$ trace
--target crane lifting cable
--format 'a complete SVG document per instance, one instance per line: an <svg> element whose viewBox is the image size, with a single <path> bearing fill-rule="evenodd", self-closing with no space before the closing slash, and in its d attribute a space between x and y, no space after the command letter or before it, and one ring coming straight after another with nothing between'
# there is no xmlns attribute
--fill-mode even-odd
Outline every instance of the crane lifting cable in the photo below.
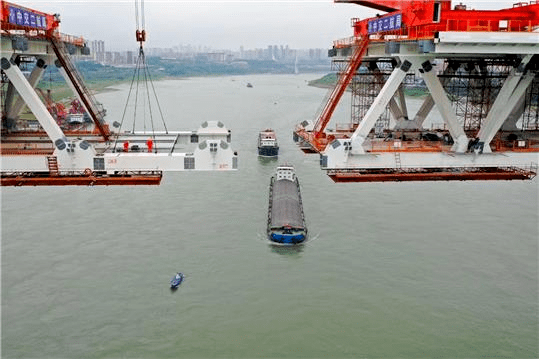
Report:
<svg viewBox="0 0 539 359"><path fill-rule="evenodd" d="M135 0L136 26L136 40L139 44L139 51L127 99L121 121L119 125L119 134L124 123L132 94L134 91L134 99L132 132L135 133L137 115L142 115L138 112L142 112L144 133L146 131L146 114L149 115L151 130L151 137L154 144L155 142L155 129L152 110L152 94L158 109L166 134L168 131L154 85L147 64L143 46L146 38L144 11L144 0ZM157 146L152 146L153 150L157 153ZM139 107L142 107L142 111L138 111ZM117 136L116 141L119 141ZM151 151L150 145L149 150Z"/></svg>

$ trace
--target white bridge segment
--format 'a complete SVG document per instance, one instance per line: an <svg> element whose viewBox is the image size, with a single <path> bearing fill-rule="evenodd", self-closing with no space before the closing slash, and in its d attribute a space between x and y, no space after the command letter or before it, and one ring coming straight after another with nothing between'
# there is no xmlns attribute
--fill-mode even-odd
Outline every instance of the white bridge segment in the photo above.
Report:
<svg viewBox="0 0 539 359"><path fill-rule="evenodd" d="M60 173L82 173L87 169L113 174L117 172L132 171L179 171L190 170L213 171L224 171L237 169L237 157L233 152L229 145L223 145L223 141L204 141L202 146L198 145L193 153L164 153L130 152L126 153L120 152L107 152L103 154L96 154L91 146L84 150L80 147L80 141L73 143L73 152L55 150L55 154L58 159L58 169ZM46 156L40 155L2 155L1 171L5 173L49 172ZM100 160L103 167L95 166Z"/></svg>
<svg viewBox="0 0 539 359"><path fill-rule="evenodd" d="M385 108L389 108L393 117L397 118L406 114L406 109L397 103L401 95L397 92L404 75L402 70L395 68L350 139L343 138L335 140L326 147L320 158L321 167L326 170L368 170L393 169L405 172L409 170L444 168L448 169L507 168L511 167L530 168L536 172L539 161L539 153L531 151L526 147L526 141L519 141L513 150L492 153L488 145L501 127L516 131L516 124L523 114L525 93L537 74L535 70L522 73L531 56L539 54L539 32L521 33L465 32L442 32L434 39L432 48L422 48L418 41L400 41L400 47L390 54L381 42L372 42L364 61L392 58L410 62L411 66L407 72L420 71L430 93L424 100L421 107L411 121L397 120L393 130L421 130L428 115L436 105L455 143L450 151L417 152L403 148L400 140L384 141L369 137L376 120ZM515 55L523 59L519 68L511 72L505 81L491 109L481 125L476 141L485 143L483 152L468 148L469 141L444 88L446 83L457 70L450 62L454 59L457 65L470 58L500 58ZM429 65L437 59L450 61L443 74L448 76L438 77ZM376 148L385 148L376 153Z"/></svg>
<svg viewBox="0 0 539 359"><path fill-rule="evenodd" d="M53 64L57 57L51 51L49 42L42 39L28 39L29 49L21 53L14 50L10 36L1 36L2 68L10 81L8 88L12 94L6 105L14 117L18 117L18 106L14 94L18 92L22 100L30 109L46 133L49 139L38 135L33 137L19 136L15 133L11 133L10 142L1 146L14 152L19 148L55 152L51 155L57 159L58 173L64 175L87 173L87 169L109 174L120 173L127 171L183 171L188 170L216 171L238 170L238 154L232 150L230 142L231 135L229 130L219 121L206 121L195 131L170 131L166 133L153 132L120 134L116 141L102 142L100 137L82 133L75 138L66 136L46 108L34 89L42 76L44 68L36 66L27 80L16 64L8 59L21 55L44 60L46 64ZM1 172L19 174L50 171L48 159L49 155L15 155L3 154L1 158ZM63 67L57 68L75 95L79 96ZM140 146L138 151L123 152L124 141ZM147 153L146 141L150 138L154 141L153 146L159 153ZM61 140L60 147L56 140Z"/></svg>
<svg viewBox="0 0 539 359"><path fill-rule="evenodd" d="M402 170L420 168L460 168L467 167L471 168L484 167L535 167L539 161L539 153L533 152L491 153L487 154L469 153L458 154L450 152L400 152L400 163L396 162L395 152L388 152L368 153L361 155L352 155L347 149L345 142L350 140L340 139L328 146L322 156L325 162L321 169L330 170L335 169L339 170L360 169L397 169ZM398 146L394 149L398 152Z"/></svg>
<svg viewBox="0 0 539 359"><path fill-rule="evenodd" d="M407 110L406 103L404 100L404 92L402 82L397 91L394 95L389 101L388 106L391 114L396 122L398 122L407 118ZM383 76L381 72L378 67L374 70L377 81L376 87L376 91L380 91L383 87ZM399 100L397 103L397 99Z"/></svg>

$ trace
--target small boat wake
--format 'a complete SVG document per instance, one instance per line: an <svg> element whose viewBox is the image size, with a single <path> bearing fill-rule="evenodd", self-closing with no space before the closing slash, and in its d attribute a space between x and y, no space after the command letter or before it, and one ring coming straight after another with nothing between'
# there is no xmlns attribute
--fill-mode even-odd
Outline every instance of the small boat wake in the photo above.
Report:
<svg viewBox="0 0 539 359"><path fill-rule="evenodd" d="M311 243L320 239L321 238L320 235L321 233L320 232L316 234L313 236L314 235L310 235L309 239L305 242L305 244L310 243Z"/></svg>

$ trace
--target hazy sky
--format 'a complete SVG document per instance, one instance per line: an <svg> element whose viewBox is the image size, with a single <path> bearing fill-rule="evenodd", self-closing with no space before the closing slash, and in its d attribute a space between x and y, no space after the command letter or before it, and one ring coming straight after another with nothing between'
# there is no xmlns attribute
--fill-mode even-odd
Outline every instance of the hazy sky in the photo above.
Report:
<svg viewBox="0 0 539 359"><path fill-rule="evenodd" d="M352 35L351 18L362 18L374 16L378 12L362 6L347 4L336 4L331 0L152 0L146 0L144 4L145 8L145 27L148 34L146 47L169 47L185 44L208 46L214 49L229 49L236 50L243 45L245 49L264 48L270 45L288 45L292 48L329 48L334 40ZM136 27L135 8L135 0L8 0L11 2L48 13L59 13L62 19L61 31L68 34L82 36L90 40L105 40L107 50L124 50L136 48L135 31ZM460 2L477 9L498 9L512 6L513 1L504 1L453 1L453 5Z"/></svg>

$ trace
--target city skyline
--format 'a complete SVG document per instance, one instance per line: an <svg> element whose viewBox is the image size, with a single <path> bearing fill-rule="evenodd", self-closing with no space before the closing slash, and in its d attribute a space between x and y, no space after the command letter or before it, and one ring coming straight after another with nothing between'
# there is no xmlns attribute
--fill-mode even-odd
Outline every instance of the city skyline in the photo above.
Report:
<svg viewBox="0 0 539 359"><path fill-rule="evenodd" d="M204 60L216 62L229 62L241 60L270 60L282 62L293 62L297 60L323 62L330 62L327 53L327 49L321 48L299 49L294 49L287 45L268 45L264 48L247 49L242 46L238 49L213 49L208 46L185 44L181 44L166 48L145 48L145 54L148 56L155 56L178 60ZM98 63L123 65L126 64L135 64L138 53L138 49L118 51L111 49L107 49L106 41L102 40L87 40L87 45L91 51L89 56L82 56L81 58L90 58Z"/></svg>

